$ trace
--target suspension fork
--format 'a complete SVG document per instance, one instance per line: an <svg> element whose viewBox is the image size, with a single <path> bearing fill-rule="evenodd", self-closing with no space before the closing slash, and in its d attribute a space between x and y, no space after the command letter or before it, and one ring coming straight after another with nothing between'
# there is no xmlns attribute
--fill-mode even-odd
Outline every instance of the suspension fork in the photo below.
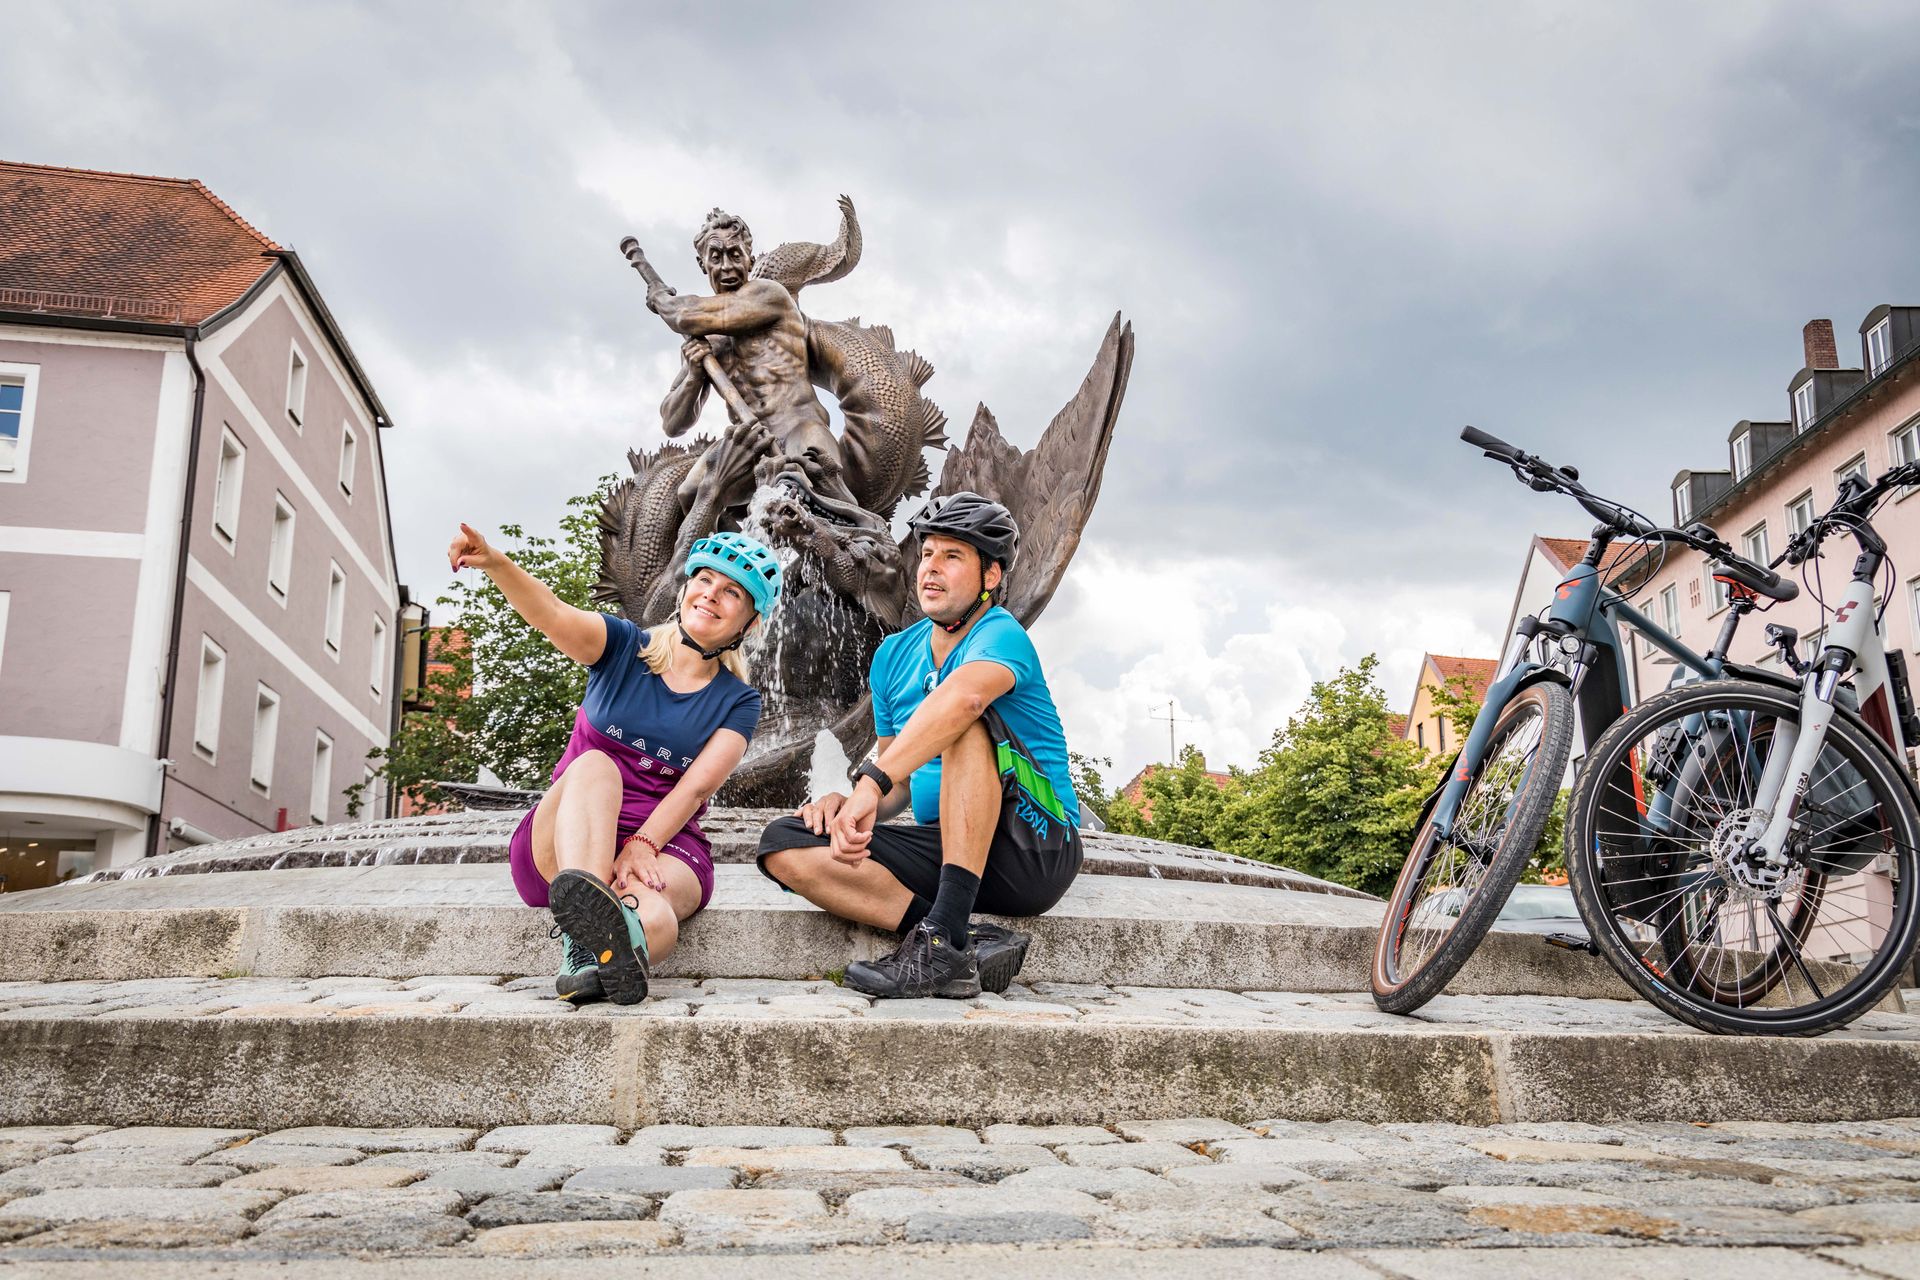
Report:
<svg viewBox="0 0 1920 1280"><path fill-rule="evenodd" d="M1452 766L1449 776L1443 785L1431 819L1436 835L1450 840L1460 806L1472 778L1483 763L1488 742L1509 700L1527 678L1540 669L1540 665L1525 660L1526 648L1540 628L1536 619L1526 618L1512 637L1472 728Z"/></svg>

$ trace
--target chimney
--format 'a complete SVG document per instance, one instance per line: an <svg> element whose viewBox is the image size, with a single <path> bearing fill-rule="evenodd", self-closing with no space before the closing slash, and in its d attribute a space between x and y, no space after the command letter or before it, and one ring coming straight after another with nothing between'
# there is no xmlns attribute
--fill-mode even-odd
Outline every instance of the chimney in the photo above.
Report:
<svg viewBox="0 0 1920 1280"><path fill-rule="evenodd" d="M1831 370L1839 368L1833 325L1830 319L1816 319L1807 323L1803 331L1803 341L1805 356L1805 367L1812 369Z"/></svg>

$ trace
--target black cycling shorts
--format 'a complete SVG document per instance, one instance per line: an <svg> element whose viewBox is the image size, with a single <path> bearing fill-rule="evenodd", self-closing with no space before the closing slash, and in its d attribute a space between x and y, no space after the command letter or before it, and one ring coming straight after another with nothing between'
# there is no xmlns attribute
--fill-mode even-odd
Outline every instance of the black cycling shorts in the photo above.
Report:
<svg viewBox="0 0 1920 1280"><path fill-rule="evenodd" d="M1037 916L1056 905L1080 870L1084 849L1076 824L1067 817L1049 782L991 707L981 716L999 760L1003 800L974 908L981 913L1008 916ZM939 824L879 823L874 829L868 855L913 893L930 901L936 897L944 858ZM766 868L766 857L782 850L829 846L829 836L813 834L798 817L789 815L771 822L760 837L757 861L764 875L779 882Z"/></svg>

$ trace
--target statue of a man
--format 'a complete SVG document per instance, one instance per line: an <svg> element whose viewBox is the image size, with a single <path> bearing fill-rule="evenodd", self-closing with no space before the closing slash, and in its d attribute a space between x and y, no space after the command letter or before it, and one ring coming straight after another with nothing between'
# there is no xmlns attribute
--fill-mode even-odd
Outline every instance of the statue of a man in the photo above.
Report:
<svg viewBox="0 0 1920 1280"><path fill-rule="evenodd" d="M713 356L772 439L726 441L731 445L759 448L799 465L815 494L856 507L844 479L841 453L830 428L830 416L815 394L809 375L805 319L788 288L775 281L751 276L754 260L750 230L742 219L716 208L709 214L694 242L697 259L714 292L712 296L685 296L650 287L647 303L673 330L688 339L682 345L683 366L661 406L662 428L669 437L680 436L695 425L712 386L703 362ZM702 494L718 509L740 507L750 498L754 481L737 465L709 467L704 457L689 473L678 494L683 509L690 509Z"/></svg>

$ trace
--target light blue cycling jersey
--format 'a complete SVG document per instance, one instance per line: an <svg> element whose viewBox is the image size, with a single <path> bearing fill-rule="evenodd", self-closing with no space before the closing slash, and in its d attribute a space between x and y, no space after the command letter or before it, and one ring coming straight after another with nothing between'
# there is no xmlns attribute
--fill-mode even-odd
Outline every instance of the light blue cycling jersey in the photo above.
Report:
<svg viewBox="0 0 1920 1280"><path fill-rule="evenodd" d="M926 619L883 640L871 663L870 674L876 733L882 737L894 737L940 682L968 662L991 661L1012 672L1015 686L990 704L1016 742L1000 750L1002 773L1013 771L1033 798L1057 819L1079 824L1079 803L1073 791L1063 728L1030 637L1013 615L997 605L988 609L964 636L943 664L936 668L931 649L932 620ZM912 801L916 821L929 825L939 820L940 761L938 756L912 774Z"/></svg>

